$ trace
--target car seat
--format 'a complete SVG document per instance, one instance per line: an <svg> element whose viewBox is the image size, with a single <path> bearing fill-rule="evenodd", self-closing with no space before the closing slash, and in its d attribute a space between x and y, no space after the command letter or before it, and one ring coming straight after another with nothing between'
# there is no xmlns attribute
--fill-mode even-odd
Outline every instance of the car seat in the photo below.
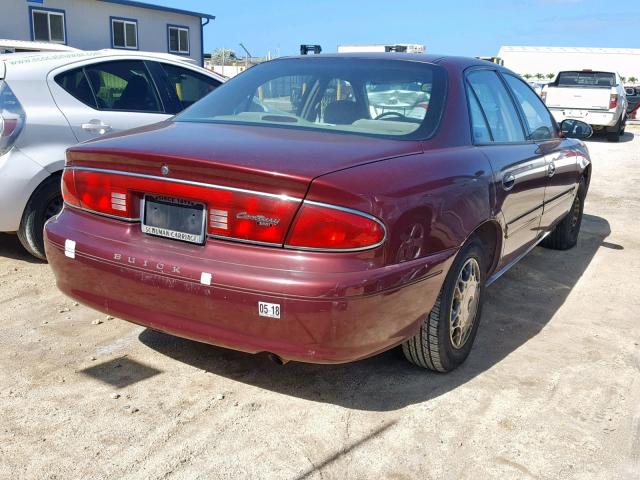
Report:
<svg viewBox="0 0 640 480"><path fill-rule="evenodd" d="M324 111L324 122L332 124L340 125L353 124L356 120L364 118L364 117L357 103L349 100L338 100L327 105Z"/></svg>

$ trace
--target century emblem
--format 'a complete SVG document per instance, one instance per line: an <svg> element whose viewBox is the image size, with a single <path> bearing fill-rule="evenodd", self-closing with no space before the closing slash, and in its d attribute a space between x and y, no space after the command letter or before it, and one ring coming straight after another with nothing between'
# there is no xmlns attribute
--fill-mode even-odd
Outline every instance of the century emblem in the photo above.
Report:
<svg viewBox="0 0 640 480"><path fill-rule="evenodd" d="M161 167L161 172L163 176L168 176L170 172L168 165L164 164Z"/></svg>

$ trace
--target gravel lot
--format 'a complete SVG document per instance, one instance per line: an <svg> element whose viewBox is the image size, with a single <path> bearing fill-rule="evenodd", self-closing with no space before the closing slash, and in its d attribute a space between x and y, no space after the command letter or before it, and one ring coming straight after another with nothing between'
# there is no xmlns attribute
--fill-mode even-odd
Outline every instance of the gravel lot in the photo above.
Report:
<svg viewBox="0 0 640 480"><path fill-rule="evenodd" d="M0 236L0 478L103 479L273 478L277 479L446 478L639 479L640 470L640 128L631 126L619 145L596 139L588 141L595 166L578 247L565 253L538 248L489 289L480 331L470 358L462 368L448 375L429 373L407 364L395 350L358 363L336 366L320 366L291 363L281 368L267 359L192 342L153 332L77 305L57 291L49 268L24 254L14 236Z"/></svg>

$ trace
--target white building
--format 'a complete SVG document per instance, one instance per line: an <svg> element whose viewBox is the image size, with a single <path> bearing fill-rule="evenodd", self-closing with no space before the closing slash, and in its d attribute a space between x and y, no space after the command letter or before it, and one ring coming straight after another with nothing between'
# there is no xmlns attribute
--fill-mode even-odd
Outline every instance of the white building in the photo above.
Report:
<svg viewBox="0 0 640 480"><path fill-rule="evenodd" d="M339 45L337 48L338 53L359 53L364 52L368 53L375 52L394 52L417 53L425 53L426 49L425 45L417 44L367 44L363 45Z"/></svg>
<svg viewBox="0 0 640 480"><path fill-rule="evenodd" d="M593 48L559 47L509 46L502 46L497 56L504 61L504 66L521 75L529 74L533 75L540 73L545 75L565 70L579 70L586 69L610 71L617 72L622 76L627 78L632 77L640 78L640 49L624 48Z"/></svg>
<svg viewBox="0 0 640 480"><path fill-rule="evenodd" d="M168 53L189 57L199 64L203 64L203 28L216 16L132 0L0 0L0 47L7 51L19 51L27 49L9 45L8 40L43 42L61 46L60 50L67 46L85 50L114 49L139 50ZM211 2L200 2L209 6Z"/></svg>

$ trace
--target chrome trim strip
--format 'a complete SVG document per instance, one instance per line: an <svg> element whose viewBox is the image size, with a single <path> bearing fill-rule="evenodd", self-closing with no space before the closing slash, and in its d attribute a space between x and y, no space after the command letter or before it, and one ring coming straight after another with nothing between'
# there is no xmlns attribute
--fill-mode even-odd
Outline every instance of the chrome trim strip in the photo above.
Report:
<svg viewBox="0 0 640 480"><path fill-rule="evenodd" d="M160 177L152 175L143 174L113 170L88 167L72 167L65 167L65 170L84 171L102 173L154 180L190 185L199 187L223 190L279 199L283 201L300 201L303 199L283 194L276 194L220 185L166 177Z"/></svg>
<svg viewBox="0 0 640 480"><path fill-rule="evenodd" d="M118 216L105 213L82 207L75 206L64 202L64 205L72 209L89 213L105 217L132 223L140 222L140 218L135 218Z"/></svg>
<svg viewBox="0 0 640 480"><path fill-rule="evenodd" d="M382 227L384 234L383 239L376 244L364 247L344 249L334 249L326 248L308 247L292 246L285 243L284 248L294 250L320 252L333 253L356 252L374 249L384 244L388 236L386 226L381 220L370 214L349 208L310 200L303 200L302 205L306 204L313 205L342 211L367 218L377 223Z"/></svg>
<svg viewBox="0 0 640 480"><path fill-rule="evenodd" d="M485 286L489 286L497 280L524 257L549 235L552 231L547 231L538 239L522 254L510 262L500 270L496 272L485 282Z"/></svg>
<svg viewBox="0 0 640 480"><path fill-rule="evenodd" d="M246 244L251 245L266 246L282 248L282 243L277 243L257 241L242 239L220 235L212 234L208 234L209 239L210 238L229 241L230 242Z"/></svg>

